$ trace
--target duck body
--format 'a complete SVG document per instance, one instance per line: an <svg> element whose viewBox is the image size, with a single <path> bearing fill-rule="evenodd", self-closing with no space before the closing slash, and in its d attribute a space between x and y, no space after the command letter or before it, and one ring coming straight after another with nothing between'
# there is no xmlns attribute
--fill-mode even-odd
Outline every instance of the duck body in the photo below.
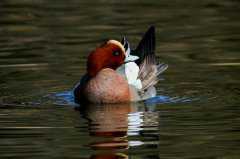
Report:
<svg viewBox="0 0 240 159"><path fill-rule="evenodd" d="M110 40L106 43L102 45L91 53L88 57L87 68L87 72L82 78L80 82L75 86L74 91L74 96L77 103L85 102L92 103L123 103L140 101L152 97L156 95L156 91L154 86L158 81L158 77L168 66L164 64L156 64L154 52L155 44L155 30L152 26L147 32L141 41L134 53L136 55L131 55L130 47L128 43L124 37L122 43L115 40Z"/></svg>
<svg viewBox="0 0 240 159"><path fill-rule="evenodd" d="M114 70L109 68L105 68L100 71L96 76L92 78L88 81L84 90L85 98L89 101L93 103L118 103L127 102L131 100L130 93L130 89L127 81L120 75Z"/></svg>

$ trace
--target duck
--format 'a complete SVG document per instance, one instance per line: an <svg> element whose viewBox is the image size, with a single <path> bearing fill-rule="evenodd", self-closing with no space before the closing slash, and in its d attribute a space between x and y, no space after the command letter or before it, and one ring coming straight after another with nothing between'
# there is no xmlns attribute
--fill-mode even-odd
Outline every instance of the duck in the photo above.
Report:
<svg viewBox="0 0 240 159"><path fill-rule="evenodd" d="M121 41L113 40L113 39L106 41L95 49L88 55L87 62L87 67L85 75L81 79L75 86L73 90L74 99L76 103L99 103L97 104L106 103L127 103L143 101L150 98L155 97L157 94L155 86L159 82L160 76L168 67L168 65L164 63L158 63L156 58L155 51L156 46L155 27L151 26L144 35L136 48L137 49L132 50L128 41L124 36Z"/></svg>

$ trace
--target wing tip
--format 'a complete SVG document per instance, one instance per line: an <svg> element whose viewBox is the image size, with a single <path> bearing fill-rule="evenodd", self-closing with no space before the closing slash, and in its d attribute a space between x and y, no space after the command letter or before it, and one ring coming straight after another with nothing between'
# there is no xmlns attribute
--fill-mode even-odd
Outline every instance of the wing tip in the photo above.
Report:
<svg viewBox="0 0 240 159"><path fill-rule="evenodd" d="M136 55L140 57L141 58L137 61L138 65L142 63L142 62L145 58L147 56L153 54L155 54L156 42L155 30L155 26L151 25L153 26L150 26L143 36L137 47L134 52L135 52Z"/></svg>
<svg viewBox="0 0 240 159"><path fill-rule="evenodd" d="M146 34L148 33L151 34L155 35L155 30L156 30L154 25L151 25L147 31Z"/></svg>

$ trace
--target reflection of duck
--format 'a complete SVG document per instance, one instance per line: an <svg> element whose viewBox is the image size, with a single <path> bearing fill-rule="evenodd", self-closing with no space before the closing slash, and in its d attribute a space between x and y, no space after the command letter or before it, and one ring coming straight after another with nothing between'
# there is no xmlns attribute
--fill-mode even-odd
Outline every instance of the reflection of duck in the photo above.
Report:
<svg viewBox="0 0 240 159"><path fill-rule="evenodd" d="M127 134L128 130L128 114L136 111L136 107L130 104L116 104L112 105L108 104L103 104L105 105L89 105L85 106L82 110L84 117L88 119L89 121L89 129L90 135L95 136L104 137L108 137L108 140L97 142L91 143L91 147L95 149L112 149L127 148L128 146L128 142L126 138L125 138Z"/></svg>
<svg viewBox="0 0 240 159"><path fill-rule="evenodd" d="M88 57L87 66L87 72L78 85L74 88L74 95L77 102L86 101L92 103L118 103L143 100L152 97L156 95L155 85L158 81L158 76L167 68L167 64L157 64L154 52L155 52L155 28L151 26L141 41L138 46L136 50L130 52L129 44L125 38L123 39L122 43L115 40L110 40L94 50ZM135 55L130 55L130 53Z"/></svg>
<svg viewBox="0 0 240 159"><path fill-rule="evenodd" d="M90 159L128 159L128 156L122 153L116 153L114 154L97 154L90 157Z"/></svg>
<svg viewBox="0 0 240 159"><path fill-rule="evenodd" d="M151 133L154 128L158 130L158 116L157 112L151 112L146 111L147 107L140 103L132 104L128 103L117 104L85 105L82 106L80 111L84 117L89 120L89 131L90 135L97 137L101 137L102 140L104 136L104 140L92 142L90 145L93 149L126 149L130 147L140 146L144 144L148 144L149 143L139 140L129 140L128 136L129 137L134 136L148 135L141 131L152 129L151 130ZM152 133L150 137L153 137Z"/></svg>

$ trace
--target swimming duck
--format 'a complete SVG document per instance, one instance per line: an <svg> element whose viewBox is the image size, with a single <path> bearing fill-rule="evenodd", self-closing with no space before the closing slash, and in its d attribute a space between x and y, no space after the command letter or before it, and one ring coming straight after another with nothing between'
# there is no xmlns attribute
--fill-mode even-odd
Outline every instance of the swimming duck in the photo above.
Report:
<svg viewBox="0 0 240 159"><path fill-rule="evenodd" d="M135 102L145 100L152 97L156 96L156 91L155 86L159 80L159 75L167 69L168 65L166 64L158 64L156 60L155 51L155 27L151 26L145 34L139 44L135 50L131 50L129 43L125 37L120 42L116 40L109 40L104 43L89 54L87 61L87 69L86 73L75 87L73 93L74 93L75 101L78 103L84 102L95 103L116 103Z"/></svg>

